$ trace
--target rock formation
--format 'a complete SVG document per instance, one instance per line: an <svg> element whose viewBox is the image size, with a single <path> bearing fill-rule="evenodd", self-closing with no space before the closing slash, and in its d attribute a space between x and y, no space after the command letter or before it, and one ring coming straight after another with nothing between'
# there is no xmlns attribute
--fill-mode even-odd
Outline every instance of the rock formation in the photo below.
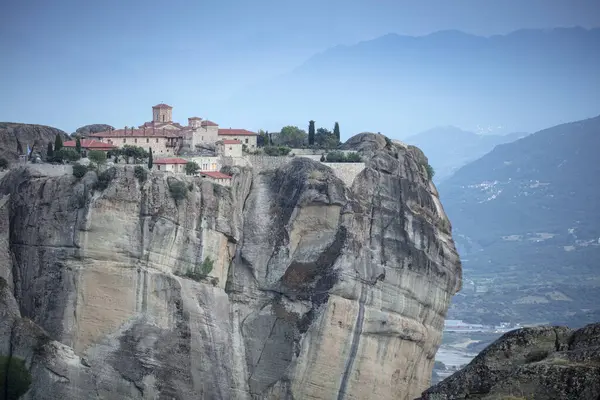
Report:
<svg viewBox="0 0 600 400"><path fill-rule="evenodd" d="M512 331L504 335L478 355L469 365L423 393L421 400L443 400L476 399L488 400L503 399L525 399L548 400L562 399L597 400L600 396L600 322L574 331L566 327L547 327L525 328Z"/></svg>
<svg viewBox="0 0 600 400"><path fill-rule="evenodd" d="M56 134L62 135L63 140L67 140L69 134L59 129L41 125L0 122L0 157L6 159L11 163L17 160L20 153L25 154L28 145L37 153L44 155L46 154L48 142L54 142Z"/></svg>
<svg viewBox="0 0 600 400"><path fill-rule="evenodd" d="M396 145L379 134L360 134L351 141L366 159L366 166L349 188L324 164L300 157L275 170L259 171L235 166L232 187L223 187L202 179L151 173L145 181L128 166L115 167L116 177L101 191L94 171L77 180L74 176L46 177L26 168L13 169L0 183L0 261L0 359L26 389L25 399L413 399L427 387L450 299L461 287L461 269L448 222L433 184L426 178L425 157L415 148ZM174 201L171 189L183 186L186 197Z"/></svg>
<svg viewBox="0 0 600 400"><path fill-rule="evenodd" d="M72 134L74 135L78 135L82 137L86 137L88 135L93 133L102 132L106 131L110 129L114 129L115 128L110 125L104 124L91 124L80 127Z"/></svg>

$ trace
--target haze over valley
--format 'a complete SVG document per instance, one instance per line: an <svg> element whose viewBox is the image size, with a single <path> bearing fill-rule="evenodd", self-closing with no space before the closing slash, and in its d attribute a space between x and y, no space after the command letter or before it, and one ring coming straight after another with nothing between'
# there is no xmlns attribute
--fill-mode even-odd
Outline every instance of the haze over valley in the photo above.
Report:
<svg viewBox="0 0 600 400"><path fill-rule="evenodd" d="M204 2L30 0L6 4L0 17L0 295L0 400L131 399L277 399L400 400L600 399L600 160L600 5L594 0L506 0L498 3L469 0L280 2L271 0Z"/></svg>

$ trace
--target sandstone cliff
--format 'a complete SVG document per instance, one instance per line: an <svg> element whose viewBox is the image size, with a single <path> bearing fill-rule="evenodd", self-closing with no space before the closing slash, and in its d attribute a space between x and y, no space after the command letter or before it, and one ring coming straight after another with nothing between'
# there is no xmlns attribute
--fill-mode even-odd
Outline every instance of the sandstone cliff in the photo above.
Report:
<svg viewBox="0 0 600 400"><path fill-rule="evenodd" d="M0 182L0 227L4 228L0 240L0 355L21 374L28 390L24 399L412 399L427 388L449 301L461 284L461 267L435 187L426 177L424 157L417 149L392 144L381 135L361 134L352 141L367 158L366 167L348 188L327 166L301 157L277 169L261 171L235 167L230 189L199 178L175 177L153 172L145 183L137 180L131 167L120 168L106 189L96 189L97 174L90 172L79 181L74 176L44 177L24 168L13 170ZM175 202L168 191L176 179L186 182L187 198ZM193 281L185 276L201 268L203 277ZM213 259L213 268L204 268Z"/></svg>
<svg viewBox="0 0 600 400"><path fill-rule="evenodd" d="M507 333L483 351L466 367L423 393L421 400L443 400L476 399L488 400L505 399L521 399L554 400L559 399L596 400L600 399L600 322L574 331L565 327L548 327L524 328Z"/></svg>
<svg viewBox="0 0 600 400"><path fill-rule="evenodd" d="M7 159L11 163L17 160L19 156L19 148L23 153L27 150L27 145L36 152L45 155L47 150L47 146L48 142L54 142L56 134L60 134L63 138L63 140L67 140L68 136L66 132L56 128L41 125L0 122L0 157Z"/></svg>

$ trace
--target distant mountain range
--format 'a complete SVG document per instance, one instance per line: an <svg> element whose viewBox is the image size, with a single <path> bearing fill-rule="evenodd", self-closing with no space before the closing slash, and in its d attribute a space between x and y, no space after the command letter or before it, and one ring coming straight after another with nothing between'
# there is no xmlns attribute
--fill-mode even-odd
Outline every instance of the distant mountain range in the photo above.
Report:
<svg viewBox="0 0 600 400"><path fill-rule="evenodd" d="M547 322L563 322L575 321L579 324L591 322L584 315L599 315L600 281L600 189L598 181L600 174L600 117L564 124L540 131L511 143L498 145L491 152L461 168L438 186L442 202L453 226L453 234L465 268L465 280L484 282L492 290L485 294L457 298L457 307L473 317L479 314L473 310L481 310L481 317L510 314L521 320L527 316Z"/></svg>
<svg viewBox="0 0 600 400"><path fill-rule="evenodd" d="M450 176L461 167L477 159L492 150L496 145L511 142L527 135L526 133L513 133L505 135L490 134L486 135L465 131L452 126L434 128L404 139L403 141L416 146L423 150L429 160L429 164L433 166L435 173L434 180L436 184L441 182Z"/></svg>
<svg viewBox="0 0 600 400"><path fill-rule="evenodd" d="M315 56L290 73L256 85L232 97L227 106L236 110L236 118L258 126L268 122L275 125L297 124L298 116L317 121L317 126L332 126L334 121L340 121L344 138L361 131L380 131L390 136L400 138L436 125L452 125L475 131L477 126L503 126L506 131L536 131L544 127L595 115L600 105L600 29L562 28L547 30L521 30L504 36L480 37L456 31L444 31L421 37L414 37L391 34L351 46L338 46ZM270 118L260 119L267 109Z"/></svg>

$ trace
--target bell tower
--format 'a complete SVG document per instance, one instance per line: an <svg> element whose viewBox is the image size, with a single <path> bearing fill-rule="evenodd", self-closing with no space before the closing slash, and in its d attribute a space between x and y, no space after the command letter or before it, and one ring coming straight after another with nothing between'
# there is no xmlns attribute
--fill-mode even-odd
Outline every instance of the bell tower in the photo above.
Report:
<svg viewBox="0 0 600 400"><path fill-rule="evenodd" d="M153 122L157 123L161 123L172 122L172 107L166 104L162 103L152 107L153 115Z"/></svg>

